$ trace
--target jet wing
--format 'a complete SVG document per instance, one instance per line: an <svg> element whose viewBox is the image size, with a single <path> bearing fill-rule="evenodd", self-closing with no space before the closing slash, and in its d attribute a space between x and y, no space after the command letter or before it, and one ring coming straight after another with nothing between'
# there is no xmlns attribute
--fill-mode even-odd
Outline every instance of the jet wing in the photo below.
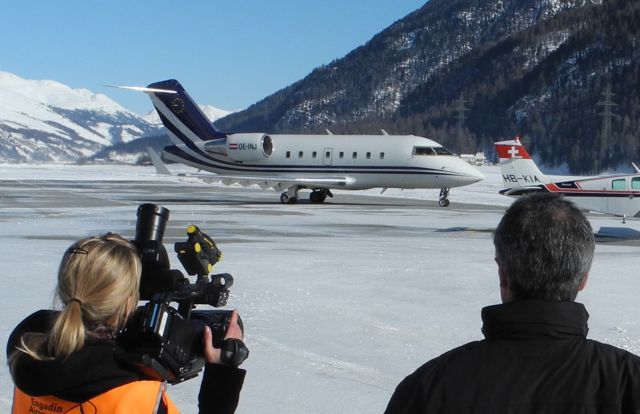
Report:
<svg viewBox="0 0 640 414"><path fill-rule="evenodd" d="M315 188L337 188L344 187L355 182L355 178L346 176L340 177L317 177L309 178L285 176L242 176L224 175L212 173L195 173L191 174L182 174L182 176L192 177L202 179L210 182L219 181L226 185L239 184L244 186L257 185L264 189L269 188L273 188L277 191L284 191L293 185Z"/></svg>

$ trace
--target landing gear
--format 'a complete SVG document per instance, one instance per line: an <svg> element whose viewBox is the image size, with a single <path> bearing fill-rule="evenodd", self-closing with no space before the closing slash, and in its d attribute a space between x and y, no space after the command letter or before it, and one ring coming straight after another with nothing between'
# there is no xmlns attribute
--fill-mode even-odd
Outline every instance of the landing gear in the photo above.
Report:
<svg viewBox="0 0 640 414"><path fill-rule="evenodd" d="M280 197L280 200L282 204L295 204L297 201L297 197L289 197L286 193L282 193Z"/></svg>
<svg viewBox="0 0 640 414"><path fill-rule="evenodd" d="M298 198L298 193L299 187L297 186L292 186L287 189L287 191L283 192L280 197L280 200L282 204L294 204L297 202Z"/></svg>
<svg viewBox="0 0 640 414"><path fill-rule="evenodd" d="M323 203L325 200L327 196L332 197L333 197L333 195L329 189L316 189L311 192L310 197L310 202L313 203Z"/></svg>
<svg viewBox="0 0 640 414"><path fill-rule="evenodd" d="M299 186L290 186L286 191L281 194L280 198L281 204L295 204L298 200L298 192L301 187ZM309 198L311 203L323 203L327 197L333 197L332 192L328 189L314 189L311 193Z"/></svg>
<svg viewBox="0 0 640 414"><path fill-rule="evenodd" d="M438 203L440 207L446 207L450 204L449 203L448 197L450 188L442 188L440 192L439 199Z"/></svg>

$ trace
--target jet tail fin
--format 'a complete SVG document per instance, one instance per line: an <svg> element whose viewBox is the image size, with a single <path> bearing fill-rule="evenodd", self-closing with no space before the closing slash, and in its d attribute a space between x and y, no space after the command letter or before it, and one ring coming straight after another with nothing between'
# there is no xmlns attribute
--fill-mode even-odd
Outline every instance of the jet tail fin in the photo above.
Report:
<svg viewBox="0 0 640 414"><path fill-rule="evenodd" d="M145 91L150 97L164 125L170 133L170 137L176 145L186 144L223 138L227 135L217 130L202 111L177 80L171 79L149 84Z"/></svg>
<svg viewBox="0 0 640 414"><path fill-rule="evenodd" d="M146 87L109 85L113 87L138 91L148 94L172 142L176 145L186 145L191 147L196 143L215 139L226 138L227 135L217 130L202 111L177 80L171 79L150 84Z"/></svg>
<svg viewBox="0 0 640 414"><path fill-rule="evenodd" d="M551 183L551 180L544 174L539 169L529 154L521 143L518 137L512 140L497 142L495 144L495 148L498 155L505 189L513 189L517 187L528 187Z"/></svg>

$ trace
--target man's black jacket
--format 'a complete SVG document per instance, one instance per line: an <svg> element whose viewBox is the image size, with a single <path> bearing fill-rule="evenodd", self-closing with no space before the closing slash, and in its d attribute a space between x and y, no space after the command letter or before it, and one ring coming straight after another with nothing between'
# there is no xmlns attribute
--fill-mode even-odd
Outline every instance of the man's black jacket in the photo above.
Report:
<svg viewBox="0 0 640 414"><path fill-rule="evenodd" d="M640 358L626 351L586 338L588 314L583 305L572 302L518 301L484 308L482 312L484 340L470 343L450 351L426 363L399 384L388 405L386 413L633 413L640 413Z"/></svg>

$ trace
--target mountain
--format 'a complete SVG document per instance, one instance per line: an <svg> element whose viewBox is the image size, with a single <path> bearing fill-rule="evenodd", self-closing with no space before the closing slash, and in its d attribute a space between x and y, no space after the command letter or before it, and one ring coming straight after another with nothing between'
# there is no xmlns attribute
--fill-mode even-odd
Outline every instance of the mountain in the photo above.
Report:
<svg viewBox="0 0 640 414"><path fill-rule="evenodd" d="M143 136L161 133L159 127L149 123L136 114L125 109L104 95L94 93L85 89L73 89L58 82L47 80L27 80L6 72L0 72L0 161L26 161L71 162L91 155L102 148L120 142L127 142Z"/></svg>
<svg viewBox="0 0 640 414"><path fill-rule="evenodd" d="M73 89L61 83L49 80L28 80L7 72L0 71L0 161L74 162L88 160L105 159L129 162L137 161L148 145L158 146L168 143L164 129L155 110L145 116L141 116L124 108L104 95L94 93L86 89ZM201 109L213 121L233 112L202 104Z"/></svg>
<svg viewBox="0 0 640 414"><path fill-rule="evenodd" d="M395 23L349 54L315 70L303 79L279 91L246 109L229 115L215 123L223 130L283 132L299 131L374 132L380 128L395 132L428 136L459 152L492 151L494 141L520 134L532 142L527 144L545 166L565 166L576 173L615 168L640 157L638 134L640 130L640 96L638 88L640 73L638 41L640 34L640 2L624 0L430 0L421 8ZM609 111L615 116L602 116Z"/></svg>

